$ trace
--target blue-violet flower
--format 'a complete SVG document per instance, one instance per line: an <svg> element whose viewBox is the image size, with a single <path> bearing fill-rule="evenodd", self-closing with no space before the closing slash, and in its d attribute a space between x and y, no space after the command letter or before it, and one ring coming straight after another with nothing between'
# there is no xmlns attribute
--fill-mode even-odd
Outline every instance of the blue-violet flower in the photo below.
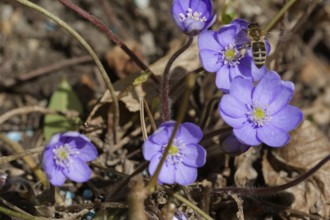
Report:
<svg viewBox="0 0 330 220"><path fill-rule="evenodd" d="M216 72L216 84L218 88L227 93L229 90L231 81L238 76L249 79L253 81L258 81L267 71L266 67L264 66L260 69L256 67L253 61L251 49L245 49L247 48L246 44L250 42L246 35L246 31L248 24L248 22L242 19L236 19L229 24L223 26L216 32L211 30L201 33L198 38L199 54L201 64L205 70L212 72ZM266 47L268 53L270 49L269 45L267 42Z"/></svg>
<svg viewBox="0 0 330 220"><path fill-rule="evenodd" d="M188 185L194 182L197 177L197 167L200 167L204 165L206 161L206 152L204 148L197 143L202 139L203 134L200 128L196 124L185 122L180 125L169 151L169 152L159 174L158 181L161 185L163 183L172 184L177 183L181 185ZM157 130L144 142L142 149L143 155L146 160L150 161L149 168L149 172L152 176L154 174L163 154L173 130L175 126L175 121L169 121L161 124Z"/></svg>
<svg viewBox="0 0 330 220"><path fill-rule="evenodd" d="M230 155L234 155L233 156L241 154L249 150L250 146L242 143L237 139L235 135L231 133L229 136L225 137L221 145L224 152Z"/></svg>
<svg viewBox="0 0 330 220"><path fill-rule="evenodd" d="M213 12L213 5L212 0L174 0L172 6L171 10L171 14L175 22L180 29L185 33L191 35L197 35L198 33L207 29L215 22L216 16Z"/></svg>
<svg viewBox="0 0 330 220"><path fill-rule="evenodd" d="M86 162L91 161L97 159L98 153L95 147L87 137L77 132L67 132L62 134L57 134L53 136L47 145L42 157L43 168L51 184L56 186L60 186L64 184L66 178L76 182L86 182L90 178L91 174L91 170Z"/></svg>
<svg viewBox="0 0 330 220"><path fill-rule="evenodd" d="M287 104L292 98L294 91L294 83L287 81L282 81L277 73L273 71L269 71L263 76L258 84L254 87L252 81L241 77L235 78L231 84L229 94L224 95L219 104L219 109L221 116L227 124L233 127L233 132L239 141L248 145L255 146L264 143L272 147L280 147L286 145L290 138L288 132L296 128L303 119L303 114L300 109Z"/></svg>

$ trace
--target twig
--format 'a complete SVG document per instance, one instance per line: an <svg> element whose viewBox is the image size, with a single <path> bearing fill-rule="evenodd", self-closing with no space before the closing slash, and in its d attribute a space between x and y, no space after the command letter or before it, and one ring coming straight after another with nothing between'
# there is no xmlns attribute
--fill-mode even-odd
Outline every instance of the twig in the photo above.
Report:
<svg viewBox="0 0 330 220"><path fill-rule="evenodd" d="M143 97L141 97L139 98L140 106L140 120L142 132L144 142L147 138L147 131L145 122L144 109L144 101Z"/></svg>
<svg viewBox="0 0 330 220"><path fill-rule="evenodd" d="M46 176L40 168L38 168L38 164L35 162L36 161L29 156L28 157L24 157L22 158L32 172L34 172L38 179L46 186L47 184ZM8 144L15 153L22 153L25 151L23 147L18 143L13 141L8 138L3 134L0 133L0 138L4 143Z"/></svg>
<svg viewBox="0 0 330 220"><path fill-rule="evenodd" d="M36 217L29 215L24 214L17 212L11 210L4 207L0 206L0 212L1 212L9 216L15 217L19 219L30 220L36 220Z"/></svg>
<svg viewBox="0 0 330 220"><path fill-rule="evenodd" d="M39 106L27 106L25 107L17 108L9 111L0 116L0 125L2 124L9 119L17 115L23 115L31 113L36 112L44 114L56 114L64 116L71 119L75 115L69 113L65 113L63 112L57 111L43 107Z"/></svg>
<svg viewBox="0 0 330 220"><path fill-rule="evenodd" d="M17 78L6 80L4 81L4 85L7 87L11 87L20 82L29 80L58 70L74 65L78 64L92 61L92 58L89 56L82 56L80 57L75 57L70 59L66 59L57 63L47 66L39 68L30 72L20 74Z"/></svg>
<svg viewBox="0 0 330 220"><path fill-rule="evenodd" d="M229 192L240 195L248 196L252 196L267 195L276 193L284 190L294 186L298 184L312 175L320 168L326 163L330 160L330 154L329 154L311 169L294 180L285 184L277 186L258 188L249 188L231 187L217 188L213 189L214 194L215 193L220 193Z"/></svg>
<svg viewBox="0 0 330 220"><path fill-rule="evenodd" d="M147 114L151 124L152 130L155 131L157 130L157 125L156 127L155 121L150 109L146 100L144 99L143 98L144 102L144 105L147 112Z"/></svg>
<svg viewBox="0 0 330 220"><path fill-rule="evenodd" d="M0 157L0 165L11 162L11 161L19 159L24 157L29 156L40 153L44 150L44 147L37 147L17 154L8 156L4 156ZM0 134L0 139L3 139L3 134Z"/></svg>
<svg viewBox="0 0 330 220"><path fill-rule="evenodd" d="M169 83L170 69L175 60L187 49L189 48L193 41L193 36L189 36L189 39L186 44L173 54L172 56L167 63L162 77L161 88L161 93L162 113L162 119L163 121L167 121L170 120L170 109L169 90Z"/></svg>
<svg viewBox="0 0 330 220"><path fill-rule="evenodd" d="M115 142L117 142L117 130L119 127L119 120L120 116L119 109L119 105L118 100L115 94L115 91L105 69L104 68L101 62L94 51L81 35L72 28L65 22L55 15L41 7L27 0L15 0L17 1L24 5L37 11L43 14L49 18L53 20L63 28L75 38L88 52L93 59L101 74L103 79L105 82L112 98L114 105L114 130L113 128Z"/></svg>
<svg viewBox="0 0 330 220"><path fill-rule="evenodd" d="M291 0L284 5L284 6L277 14L266 26L263 31L266 32L270 31L281 18L284 14L285 13L289 10L291 6L293 6L294 3L296 3L296 0Z"/></svg>
<svg viewBox="0 0 330 220"><path fill-rule="evenodd" d="M184 203L195 211L205 219L208 220L213 220L213 218L212 218L208 215L195 205L188 200L184 198L184 197L177 193L173 193L175 194L173 196L180 201Z"/></svg>
<svg viewBox="0 0 330 220"><path fill-rule="evenodd" d="M64 5L89 21L97 27L101 31L107 35L112 42L119 46L141 69L144 72L150 72L151 74L151 78L158 84L160 83L159 82L154 73L150 70L148 66L141 61L132 50L130 50L124 42L120 40L120 38L115 34L104 24L98 19L94 16L78 6L73 3L69 0L57 0L60 2Z"/></svg>
<svg viewBox="0 0 330 220"><path fill-rule="evenodd" d="M128 202L128 212L129 220L135 220L137 219L142 220L146 220L148 219L145 212L144 207L144 202L148 194L147 190L144 186L144 181L142 175L138 175L138 176L133 177L130 181L128 186L130 190L127 200Z"/></svg>

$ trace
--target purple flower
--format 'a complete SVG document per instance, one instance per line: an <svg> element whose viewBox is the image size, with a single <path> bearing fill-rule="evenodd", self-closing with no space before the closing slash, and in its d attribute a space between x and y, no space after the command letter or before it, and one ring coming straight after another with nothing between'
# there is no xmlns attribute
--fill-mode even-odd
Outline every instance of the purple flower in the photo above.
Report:
<svg viewBox="0 0 330 220"><path fill-rule="evenodd" d="M180 125L169 151L158 178L160 184L164 183L171 184L177 183L181 185L188 185L194 182L197 177L197 167L200 167L204 165L206 161L206 152L204 148L198 144L203 135L201 129L195 124L186 122ZM175 125L175 121L170 121L161 124L157 130L144 142L142 149L143 155L146 160L150 161L149 172L152 176L154 174L166 147Z"/></svg>
<svg viewBox="0 0 330 220"><path fill-rule="evenodd" d="M242 143L236 138L234 134L230 134L229 136L225 137L225 138L222 143L222 148L224 152L230 155L238 155L243 153L247 151L250 147L251 146Z"/></svg>
<svg viewBox="0 0 330 220"><path fill-rule="evenodd" d="M185 215L186 214L180 211L177 211L173 217L172 220L187 220L187 216Z"/></svg>
<svg viewBox="0 0 330 220"><path fill-rule="evenodd" d="M251 81L240 77L234 79L230 86L229 94L224 95L219 105L219 109L221 116L227 124L233 127L233 132L239 141L250 146L255 146L264 143L273 147L280 147L287 144L290 138L288 132L296 128L303 119L303 114L300 109L288 104L292 97L294 92L294 86L292 82L286 81L282 81L277 73L273 71L269 71L265 75L255 87Z"/></svg>
<svg viewBox="0 0 330 220"><path fill-rule="evenodd" d="M191 35L195 35L202 31L208 29L214 22L217 16L213 12L213 5L212 0L174 0L172 6L171 10L171 14L174 20L177 25L183 32Z"/></svg>
<svg viewBox="0 0 330 220"><path fill-rule="evenodd" d="M67 132L62 134L57 134L53 136L47 145L43 155L42 164L43 162L43 168L51 184L56 186L60 186L64 184L66 178L76 182L86 182L90 178L91 174L91 170L86 162L91 161L97 159L98 153L94 145L90 141L87 137L77 132Z"/></svg>
<svg viewBox="0 0 330 220"><path fill-rule="evenodd" d="M246 44L249 40L246 36L246 29L248 24L249 23L242 19L236 19L231 24L221 27L218 32L212 31L207 31L200 34L198 40L198 44L200 51L199 53L201 65L209 72L216 72L216 84L218 88L227 93L230 87L230 84L235 77L240 76L245 79L249 79L253 81L258 81L267 71L266 67L264 66L260 69L256 67L253 61L251 49L246 50Z"/></svg>

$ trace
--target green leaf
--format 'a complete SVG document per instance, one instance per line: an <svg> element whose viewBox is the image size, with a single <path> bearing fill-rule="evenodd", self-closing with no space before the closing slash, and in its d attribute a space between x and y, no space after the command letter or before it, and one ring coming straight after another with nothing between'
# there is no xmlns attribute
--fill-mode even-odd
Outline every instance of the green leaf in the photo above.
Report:
<svg viewBox="0 0 330 220"><path fill-rule="evenodd" d="M151 74L151 72L149 71L144 71L139 75L141 76L139 76L133 81L133 85L135 86L143 83L147 81L149 78Z"/></svg>
<svg viewBox="0 0 330 220"><path fill-rule="evenodd" d="M82 112L82 107L80 101L75 93L72 89L67 80L63 79L56 90L51 97L49 103L48 108L59 111L64 112L71 110L75 111L81 114ZM77 122L64 116L47 114L44 118L44 125L43 130L44 136L47 142L55 133L60 133L71 130L78 130Z"/></svg>
<svg viewBox="0 0 330 220"><path fill-rule="evenodd" d="M228 24L234 19L236 15L235 16L235 12L231 12L227 13L224 13L222 16L222 23L224 24Z"/></svg>

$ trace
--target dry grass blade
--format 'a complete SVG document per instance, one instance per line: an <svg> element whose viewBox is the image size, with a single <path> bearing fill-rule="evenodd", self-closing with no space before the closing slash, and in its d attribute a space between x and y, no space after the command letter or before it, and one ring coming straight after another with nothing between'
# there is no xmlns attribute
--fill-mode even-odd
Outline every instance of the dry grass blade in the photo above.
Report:
<svg viewBox="0 0 330 220"><path fill-rule="evenodd" d="M0 165L10 162L14 160L21 159L21 158L29 156L40 153L44 150L44 147L38 147L24 152L13 155L0 157ZM4 138L3 137L2 133L1 135L0 133L0 139Z"/></svg>

